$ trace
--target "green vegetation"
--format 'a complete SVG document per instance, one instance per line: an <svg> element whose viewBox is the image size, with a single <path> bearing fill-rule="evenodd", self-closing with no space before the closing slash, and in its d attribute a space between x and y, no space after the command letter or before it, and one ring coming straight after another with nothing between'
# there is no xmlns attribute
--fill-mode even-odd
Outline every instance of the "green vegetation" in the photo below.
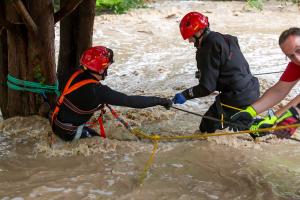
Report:
<svg viewBox="0 0 300 200"><path fill-rule="evenodd" d="M250 7L255 8L259 10L263 10L264 0L247 0L247 5ZM280 1L280 5L284 7L285 6L287 5L287 2L291 2L295 4L298 4L299 9L300 7L300 0L278 0L279 3Z"/></svg>
<svg viewBox="0 0 300 200"><path fill-rule="evenodd" d="M104 12L112 12L120 14L120 13L124 13L131 8L137 8L144 7L144 0L96 0L96 11L97 13Z"/></svg>
<svg viewBox="0 0 300 200"><path fill-rule="evenodd" d="M251 7L255 8L259 10L262 10L263 8L263 0L247 0L247 5L249 5Z"/></svg>
<svg viewBox="0 0 300 200"><path fill-rule="evenodd" d="M124 13L130 9L133 8L140 8L145 7L145 0L96 0L96 14L99 14L103 12L111 12L119 14ZM53 0L54 8L55 11L59 10L59 4L60 0Z"/></svg>

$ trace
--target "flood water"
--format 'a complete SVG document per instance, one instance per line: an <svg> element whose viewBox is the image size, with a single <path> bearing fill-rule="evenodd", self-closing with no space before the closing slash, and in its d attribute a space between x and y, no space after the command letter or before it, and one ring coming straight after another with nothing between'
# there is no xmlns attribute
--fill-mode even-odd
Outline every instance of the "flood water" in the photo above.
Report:
<svg viewBox="0 0 300 200"><path fill-rule="evenodd" d="M247 135L236 135L213 137L203 140L184 140L159 142L157 151L148 171L144 169L153 149L152 141L139 140L114 120L109 113L104 120L108 138L104 140L97 138L87 139L72 143L57 142L50 148L48 144L48 134L51 130L47 120L34 116L25 118L17 117L0 122L0 200L41 199L177 199L181 200L200 199L231 199L274 199L283 200L300 199L300 145L297 141L267 137L255 142ZM189 11L200 11L209 17L212 30L231 34L238 36L241 48L251 67L251 71L255 74L284 70L288 61L283 54L277 44L279 34L288 27L300 25L299 8L289 3L283 7L277 2L267 2L263 11L247 10L244 2L158 1L143 9L134 10L122 15L104 15L96 17L94 31L94 45L104 45L114 50L115 62L109 69L109 75L103 83L115 89L129 94L142 95L156 95L170 98L176 93L198 83L193 74L196 70L195 55L195 48L180 36L178 25L181 18ZM168 111L161 107L148 108L143 110L115 107L126 121L148 134L171 135L184 135L193 134L198 128L201 118L172 109ZM190 101L179 107L202 114L214 100L214 94L207 97ZM277 74L258 76L262 92L273 85L281 75ZM282 105L299 93L298 85L284 101ZM147 177L142 179L144 170Z"/></svg>

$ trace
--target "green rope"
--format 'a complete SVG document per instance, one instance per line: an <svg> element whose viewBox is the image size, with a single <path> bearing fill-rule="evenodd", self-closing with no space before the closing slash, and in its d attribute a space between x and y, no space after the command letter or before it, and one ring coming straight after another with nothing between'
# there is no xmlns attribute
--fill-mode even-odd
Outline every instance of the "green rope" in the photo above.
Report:
<svg viewBox="0 0 300 200"><path fill-rule="evenodd" d="M24 91L32 92L41 94L42 93L56 93L57 96L61 95L58 89L58 84L52 85L47 85L35 82L27 81L18 79L9 74L7 76L7 86L13 90Z"/></svg>

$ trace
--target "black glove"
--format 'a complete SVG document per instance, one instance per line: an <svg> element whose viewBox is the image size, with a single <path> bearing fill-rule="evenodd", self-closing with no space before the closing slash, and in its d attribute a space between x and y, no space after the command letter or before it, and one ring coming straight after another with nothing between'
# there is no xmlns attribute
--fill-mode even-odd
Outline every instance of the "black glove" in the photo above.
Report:
<svg viewBox="0 0 300 200"><path fill-rule="evenodd" d="M273 127L278 119L273 110L268 110L268 112L267 116L263 118L259 118L255 119L253 123L250 128L250 130L255 131L259 129L269 128ZM257 137L261 137L266 135L270 133L271 132L261 132L257 131L257 132L250 133L251 136L254 140Z"/></svg>
<svg viewBox="0 0 300 200"><path fill-rule="evenodd" d="M263 122L266 120L263 118L258 118L256 119L255 119L250 128L250 130L254 130L258 129L269 128L273 127L273 124ZM250 136L254 139L258 137L262 137L270 133L268 132L252 132L254 133L250 133Z"/></svg>
<svg viewBox="0 0 300 200"><path fill-rule="evenodd" d="M160 97L159 102L158 104L162 106L164 106L168 111L170 109L173 103L172 100L165 98L161 98Z"/></svg>
<svg viewBox="0 0 300 200"><path fill-rule="evenodd" d="M256 115L256 111L250 106L249 105L246 109L239 112L233 115L230 119L229 130L233 130L235 132L243 130L248 130L250 127L253 121L253 119Z"/></svg>
<svg viewBox="0 0 300 200"><path fill-rule="evenodd" d="M277 126L284 126L291 125L295 124L300 123L300 116L296 108L292 107L291 108L281 115L277 121ZM292 128L288 128L274 131L273 135L274 134L277 135L278 138L291 138L291 137L295 132L297 128L298 127L294 127ZM298 103L297 107L300 108L300 106Z"/></svg>

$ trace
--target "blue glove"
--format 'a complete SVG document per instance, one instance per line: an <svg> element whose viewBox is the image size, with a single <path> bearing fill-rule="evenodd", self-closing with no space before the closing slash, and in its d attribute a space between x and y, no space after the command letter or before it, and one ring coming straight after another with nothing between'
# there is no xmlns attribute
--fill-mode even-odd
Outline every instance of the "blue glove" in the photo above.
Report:
<svg viewBox="0 0 300 200"><path fill-rule="evenodd" d="M182 104L186 102L186 99L182 93L177 93L172 100L174 103L175 104Z"/></svg>

